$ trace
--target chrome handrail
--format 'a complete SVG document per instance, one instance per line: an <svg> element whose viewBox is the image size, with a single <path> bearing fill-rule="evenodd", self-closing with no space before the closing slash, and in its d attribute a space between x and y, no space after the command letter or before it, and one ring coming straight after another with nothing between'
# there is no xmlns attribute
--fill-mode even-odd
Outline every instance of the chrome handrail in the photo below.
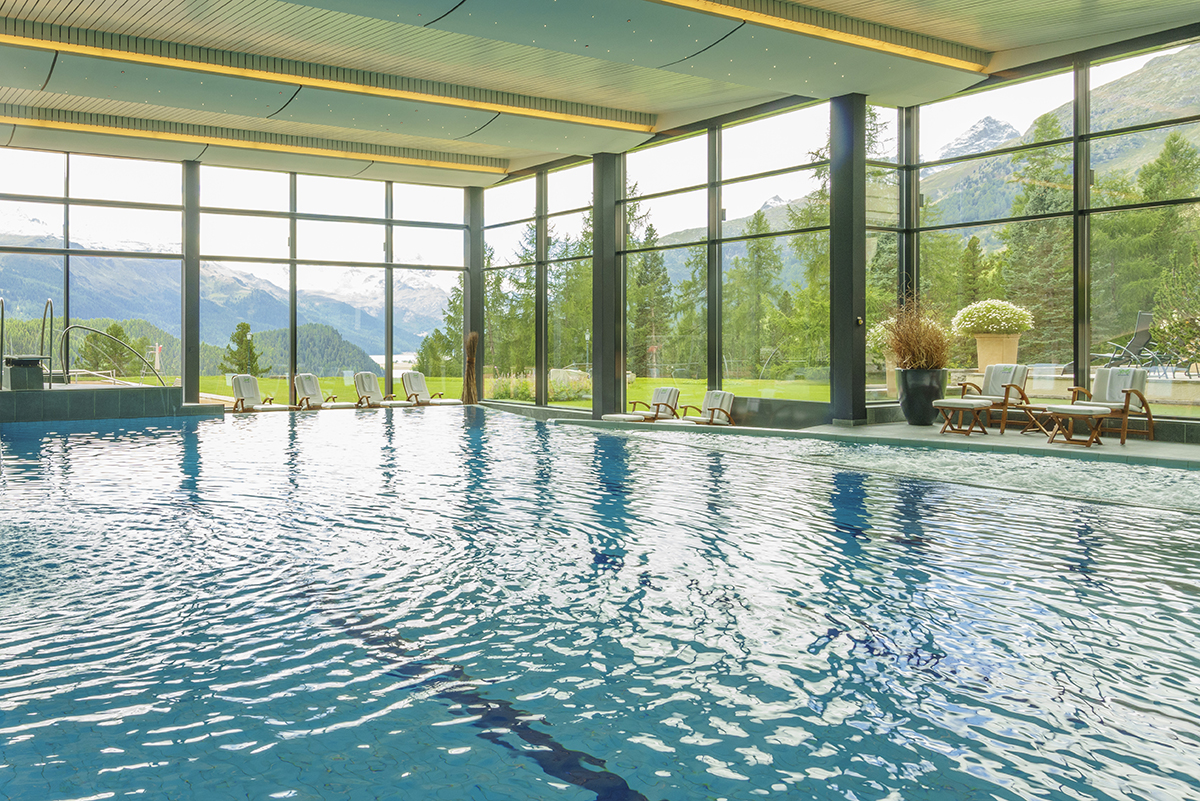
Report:
<svg viewBox="0 0 1200 801"><path fill-rule="evenodd" d="M44 307L41 329L41 333L39 345L39 356L48 356L49 360L49 382L53 383L53 302L52 298L48 298ZM46 350L46 335L47 311L49 314L50 338L51 349L48 354Z"/></svg>
<svg viewBox="0 0 1200 801"><path fill-rule="evenodd" d="M68 363L66 350L68 332L74 329L82 329L105 337L123 346L137 357L158 378L163 387L167 386L163 378L149 361L129 344L103 331L80 324L72 324L63 329L60 335L60 361L64 366L64 375L69 374L65 367Z"/></svg>

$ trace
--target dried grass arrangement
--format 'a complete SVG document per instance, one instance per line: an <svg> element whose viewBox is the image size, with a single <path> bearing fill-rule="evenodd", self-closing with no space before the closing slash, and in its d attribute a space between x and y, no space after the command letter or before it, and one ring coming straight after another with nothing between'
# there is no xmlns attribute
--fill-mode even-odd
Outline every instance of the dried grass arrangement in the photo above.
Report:
<svg viewBox="0 0 1200 801"><path fill-rule="evenodd" d="M887 329L887 342L896 358L897 366L903 369L942 369L948 366L950 354L950 337L945 328L937 323L916 297L909 297L893 314Z"/></svg>

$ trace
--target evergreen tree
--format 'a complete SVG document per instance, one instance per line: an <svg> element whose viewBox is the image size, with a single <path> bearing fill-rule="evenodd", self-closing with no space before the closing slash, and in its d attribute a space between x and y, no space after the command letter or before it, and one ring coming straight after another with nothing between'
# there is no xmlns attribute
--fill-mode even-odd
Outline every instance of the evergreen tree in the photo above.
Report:
<svg viewBox="0 0 1200 801"><path fill-rule="evenodd" d="M674 370L682 370L684 376L695 379L705 377L707 373L707 248L702 245L690 247L685 265L688 271L687 277L679 281L672 296L672 315L675 323L669 341L667 358L663 361L676 366Z"/></svg>
<svg viewBox="0 0 1200 801"><path fill-rule="evenodd" d="M671 285L662 251L640 253L635 261L636 270L627 290L633 297L630 305L633 311L629 332L628 355L628 369L641 376L657 377L664 375L662 361L663 351L668 339L671 320ZM655 247L659 241L657 232L652 222L646 228L642 247Z"/></svg>
<svg viewBox="0 0 1200 801"><path fill-rule="evenodd" d="M226 346L224 356L218 370L223 373L245 374L260 377L268 374L273 367L259 367L259 352L253 343L249 322L239 322L230 338L230 344Z"/></svg>
<svg viewBox="0 0 1200 801"><path fill-rule="evenodd" d="M105 330L107 337L91 332L85 336L75 360L78 368L94 371L112 371L115 376L125 376L130 374L131 362L141 363L129 349L118 343L127 341L124 329L118 322L111 322ZM147 345L142 339L134 343L131 347L141 347L140 352L144 354ZM120 342L107 338L112 337Z"/></svg>
<svg viewBox="0 0 1200 801"><path fill-rule="evenodd" d="M731 377L758 378L777 344L770 335L770 320L780 294L777 284L782 265L780 245L774 236L746 240L746 257L736 256L724 276L724 300L726 323L723 335L726 357ZM747 221L745 234L768 234L772 230L761 208Z"/></svg>

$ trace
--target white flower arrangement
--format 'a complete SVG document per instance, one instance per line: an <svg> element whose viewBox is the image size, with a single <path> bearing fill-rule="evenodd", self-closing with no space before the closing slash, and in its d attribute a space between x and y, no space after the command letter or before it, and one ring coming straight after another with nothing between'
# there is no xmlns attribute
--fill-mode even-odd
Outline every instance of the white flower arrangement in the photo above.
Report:
<svg viewBox="0 0 1200 801"><path fill-rule="evenodd" d="M870 326L866 334L866 348L868 352L885 357L891 353L889 338L890 329L895 319L890 317Z"/></svg>
<svg viewBox="0 0 1200 801"><path fill-rule="evenodd" d="M953 319L951 325L952 332L957 336L971 336L977 334L1017 334L1033 328L1034 318L1031 312L1024 308L1003 300L995 299L987 299L969 305L958 312Z"/></svg>

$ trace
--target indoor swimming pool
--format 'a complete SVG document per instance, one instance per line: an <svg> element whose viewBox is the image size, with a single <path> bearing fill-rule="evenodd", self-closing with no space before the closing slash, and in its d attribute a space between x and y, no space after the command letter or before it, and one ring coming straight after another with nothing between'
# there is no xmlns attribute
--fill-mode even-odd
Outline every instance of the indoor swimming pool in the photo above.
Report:
<svg viewBox="0 0 1200 801"><path fill-rule="evenodd" d="M250 415L211 420L104 421L0 428L0 797L57 801L133 797L219 799L601 799L605 801L784 798L841 799L1182 799L1200 796L1200 556L1195 545L1200 488L1196 472L1039 459L935 453L794 439L719 437L701 432L605 432L470 407Z"/></svg>

